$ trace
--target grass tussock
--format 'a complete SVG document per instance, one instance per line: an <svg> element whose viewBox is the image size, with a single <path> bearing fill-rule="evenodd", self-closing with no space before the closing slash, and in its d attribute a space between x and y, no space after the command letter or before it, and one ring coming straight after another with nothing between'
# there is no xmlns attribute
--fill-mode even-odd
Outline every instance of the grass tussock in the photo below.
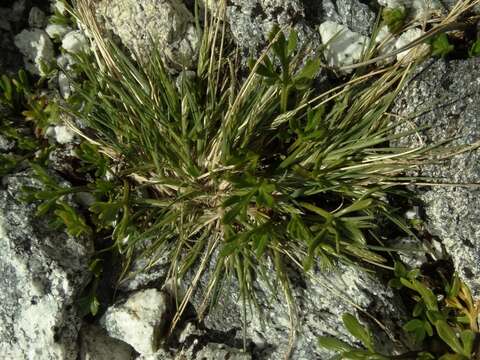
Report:
<svg viewBox="0 0 480 360"><path fill-rule="evenodd" d="M266 277L268 259L273 265L280 287L289 301L293 321L294 308L286 268L287 263L299 263L306 272L315 265L328 270L338 261L353 264L364 262L384 266L386 259L371 249L382 245L377 232L379 219L386 219L402 227L386 198L398 191L398 185L412 182L400 174L430 158L437 148L389 148L389 141L408 134L391 135L395 122L387 113L414 63L395 64L367 72L358 70L345 84L318 95L311 84L323 67L319 58L303 61L307 54L299 47L295 33L275 32L267 49L251 66L248 76L243 77L220 16L204 16L203 37L196 69L192 72L184 71L179 77L171 76L154 45L151 56L140 66L110 40L104 37L92 13L92 3L87 0L78 0L77 16L91 34L95 45L94 58L79 59L84 78L77 82L77 91L67 110L83 121L91 131L79 133L98 146L118 164L117 176L123 180L122 190L108 200L91 205L99 218L113 228L113 241L117 250L126 257L126 268L134 255L146 257L152 266L167 247L171 257L170 278L181 278L190 270L196 274L179 308L181 314L205 269L213 265L205 295L206 307L226 277L236 276L240 289L240 299L245 303L254 299L254 282L257 277ZM460 11L443 21L441 27L456 22ZM372 46L363 65L369 64L376 53Z"/></svg>

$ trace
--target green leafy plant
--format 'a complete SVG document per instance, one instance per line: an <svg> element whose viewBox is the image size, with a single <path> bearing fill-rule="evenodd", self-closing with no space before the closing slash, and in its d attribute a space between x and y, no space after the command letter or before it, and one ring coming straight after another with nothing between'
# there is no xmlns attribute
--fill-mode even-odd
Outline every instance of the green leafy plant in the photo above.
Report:
<svg viewBox="0 0 480 360"><path fill-rule="evenodd" d="M441 33L433 38L431 41L432 51L432 55L435 56L444 57L451 53L455 48L454 47L449 41L447 34L443 33Z"/></svg>
<svg viewBox="0 0 480 360"><path fill-rule="evenodd" d="M469 56L471 57L475 57L480 56L480 38L477 38L477 39L471 46L469 50Z"/></svg>
<svg viewBox="0 0 480 360"><path fill-rule="evenodd" d="M13 154L10 154L6 155L0 154L0 177L7 175L15 169L20 161L20 157Z"/></svg>
<svg viewBox="0 0 480 360"><path fill-rule="evenodd" d="M103 271L103 262L101 258L94 258L89 265L89 269L93 276L93 280L85 290L83 296L78 300L78 304L81 315L85 316L89 314L96 316L100 308L100 303L97 297L97 291L99 284Z"/></svg>
<svg viewBox="0 0 480 360"><path fill-rule="evenodd" d="M113 181L106 180L105 177L109 163L105 156L101 154L95 145L88 143L83 143L77 148L76 155L80 161L80 165L77 170L79 174L90 176L90 181L85 181L85 185L73 186L67 186L60 184L57 178L46 170L44 166L38 162L30 162L30 167L33 172L33 177L37 179L40 185L33 187L24 187L24 199L30 202L34 201L38 202L37 215L42 216L46 214L53 215L52 225L56 227L64 225L71 236L91 236L94 231L89 223L94 223L96 231L111 227L112 222L116 221L116 214L118 209L112 201L117 196L116 192L119 187L114 185ZM92 203L89 207L88 215L90 221L72 205L76 194L86 194L90 195ZM107 212L111 214L108 218L103 215ZM97 210L103 206L103 211Z"/></svg>
<svg viewBox="0 0 480 360"><path fill-rule="evenodd" d="M0 176L4 176L18 168L23 161L33 157L35 151L39 149L40 145L38 139L36 139L33 129L24 122L20 113L28 106L27 94L30 94L31 89L27 74L24 70L20 70L16 76L10 77L3 75L0 78L0 103L3 107L0 116L0 136L10 143L13 151L8 154L4 154L0 155Z"/></svg>
<svg viewBox="0 0 480 360"><path fill-rule="evenodd" d="M396 33L402 29L404 25L407 15L407 11L403 6L398 8L384 8L382 12L382 20L384 24L388 26L389 32Z"/></svg>
<svg viewBox="0 0 480 360"><path fill-rule="evenodd" d="M60 185L56 179L51 175L40 164L31 163L30 166L33 172L33 176L40 182L41 188L26 186L23 188L24 194L24 200L30 202L35 201L39 201L36 214L40 216L53 212L55 216L52 225L57 227L63 224L66 226L68 232L73 236L88 235L92 232L89 226L87 226L85 219L73 209L71 205L66 202L65 198L69 195L75 192L86 191L82 188L72 188Z"/></svg>
<svg viewBox="0 0 480 360"><path fill-rule="evenodd" d="M443 360L454 359L474 359L479 350L475 348L476 340L480 336L478 327L479 303L474 301L468 288L456 275L449 282L445 282L443 290L433 290L427 286L418 269L408 270L401 262L395 262L395 277L390 282L390 286L398 289L407 288L414 303L412 310L412 318L403 325L403 330L413 337L412 349L422 349L420 350L413 350L406 354L400 355L400 358L425 359L439 359ZM360 340L365 349L358 349L337 339L329 337L320 337L319 344L323 347L338 353L340 359L396 359L398 356L378 353L369 338L367 328L363 327L350 315L344 315L344 321L345 327L356 339Z"/></svg>
<svg viewBox="0 0 480 360"><path fill-rule="evenodd" d="M412 298L417 302L412 313L414 319L410 320L404 327L406 331L414 333L416 342L421 344L426 336L433 337L435 328L438 337L446 344L454 354L443 354L442 359L456 358L461 359L472 359L474 341L478 334L478 327L477 320L479 312L479 307L474 301L468 287L456 276L445 286L444 293L440 295L444 302L439 303L439 294L436 294L417 278L421 275L418 271L407 272L401 263L396 263L396 275L401 284L395 282L391 285L409 288L416 293Z"/></svg>
<svg viewBox="0 0 480 360"><path fill-rule="evenodd" d="M297 73L292 74L292 69L297 68L301 59L301 52L297 51L298 44L298 36L296 32L292 31L287 39L277 26L272 31L270 35L270 41L272 41L272 51L276 59L280 63L280 67L276 66L269 56L265 56L261 63L256 64L253 60L250 64L251 69L255 68L255 72L259 75L264 77L267 83L273 85L275 84L281 88L280 108L283 113L289 110L289 101L290 95L295 94L294 90L303 90L308 89L311 84L312 79L316 76L320 68L321 63L320 59L308 59Z"/></svg>
<svg viewBox="0 0 480 360"><path fill-rule="evenodd" d="M0 103L6 106L12 110L16 110L24 106L25 100L25 94L29 91L30 87L28 79L26 72L22 69L23 70L19 70L17 78L11 78L6 75L2 75L0 78Z"/></svg>
<svg viewBox="0 0 480 360"><path fill-rule="evenodd" d="M0 76L0 103L7 107L11 113L6 115L2 114L1 118L3 122L11 126L0 126L0 130L5 136L24 141L26 145L29 140L25 137L21 137L16 127L12 126L12 122L9 118L17 118L21 116L27 121L31 121L35 129L35 133L42 133L48 126L58 122L58 107L56 102L49 99L48 95L42 92L45 79L40 79L31 85L27 74L22 68L16 77L11 78L5 75ZM31 140L35 136L30 136Z"/></svg>
<svg viewBox="0 0 480 360"><path fill-rule="evenodd" d="M319 345L326 349L340 354L333 359L364 360L387 360L390 358L380 354L375 351L373 338L368 328L360 323L355 316L348 314L344 314L342 318L346 330L357 340L362 344L365 349L357 348L343 341L333 337L323 336L318 338Z"/></svg>
<svg viewBox="0 0 480 360"><path fill-rule="evenodd" d="M98 146L88 142L82 142L76 150L75 152L77 157L81 160L81 164L78 171L84 173L93 172L95 178L99 179L105 177L107 173L109 165L109 162L105 155L100 154Z"/></svg>

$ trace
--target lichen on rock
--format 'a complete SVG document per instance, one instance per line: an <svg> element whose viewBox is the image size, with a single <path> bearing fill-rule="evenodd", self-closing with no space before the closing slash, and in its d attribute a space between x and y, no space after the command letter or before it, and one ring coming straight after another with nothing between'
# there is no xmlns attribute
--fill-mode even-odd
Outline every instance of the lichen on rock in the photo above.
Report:
<svg viewBox="0 0 480 360"><path fill-rule="evenodd" d="M454 60L447 62L441 60L431 61L418 71L396 102L395 112L404 117L421 114L397 129L399 131L412 130L413 126L419 128L428 128L403 140L399 145L406 146L417 146L421 144L433 144L451 139L450 146L463 146L477 142L480 138L480 125L479 121L480 107L480 81L478 77L479 57L465 60ZM480 157L478 150L461 153L447 161L422 166L411 174L422 176L449 184L466 184L462 186L443 185L427 189L418 189L419 196L424 201L428 228L433 234L439 237L453 261L456 270L471 288L475 296L480 296L480 270L478 265L480 261L480 227L478 220L480 213L480 189L469 184L478 184L480 179Z"/></svg>
<svg viewBox="0 0 480 360"><path fill-rule="evenodd" d="M4 189L0 189L0 270L2 274L0 287L0 359L28 359L77 360L77 345L76 341L80 325L80 319L76 310L76 302L82 290L89 280L88 259L92 252L92 244L86 239L75 239L63 232L50 229L45 220L39 220L34 215L35 205L23 203L20 199L22 185L35 185L34 181L26 174L16 174L3 179Z"/></svg>
<svg viewBox="0 0 480 360"><path fill-rule="evenodd" d="M190 67L194 64L201 37L196 28L193 16L181 0L103 0L97 6L97 15L104 23L106 28L119 37L124 46L131 50L136 58L141 61L147 58L152 51L152 40L165 55L166 60L173 66L180 67Z"/></svg>

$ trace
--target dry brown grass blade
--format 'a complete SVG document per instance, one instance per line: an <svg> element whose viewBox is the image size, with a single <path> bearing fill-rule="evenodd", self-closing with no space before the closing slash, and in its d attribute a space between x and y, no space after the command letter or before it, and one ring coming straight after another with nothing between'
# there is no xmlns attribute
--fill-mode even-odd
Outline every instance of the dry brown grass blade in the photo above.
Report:
<svg viewBox="0 0 480 360"><path fill-rule="evenodd" d="M91 42L93 51L99 65L104 64L112 74L121 74L109 50L109 47L106 43L96 17L95 10L95 2L92 0L76 0L76 13L71 14L79 21L80 26L84 26L87 31L87 35L91 36Z"/></svg>

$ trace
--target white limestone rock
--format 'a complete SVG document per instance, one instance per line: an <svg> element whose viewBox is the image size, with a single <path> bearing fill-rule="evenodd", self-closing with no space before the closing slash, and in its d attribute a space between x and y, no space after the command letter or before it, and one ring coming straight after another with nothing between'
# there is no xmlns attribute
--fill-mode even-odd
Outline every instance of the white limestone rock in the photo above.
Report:
<svg viewBox="0 0 480 360"><path fill-rule="evenodd" d="M71 89L70 82L67 76L64 72L59 72L58 75L58 82L59 90L61 95L64 99L68 99L70 97L71 93Z"/></svg>
<svg viewBox="0 0 480 360"><path fill-rule="evenodd" d="M94 325L84 324L80 332L80 360L133 360L135 357L135 352L131 346L119 340L109 337L102 328Z"/></svg>
<svg viewBox="0 0 480 360"><path fill-rule="evenodd" d="M61 38L71 31L71 28L65 25L57 24L48 24L45 30L49 37L53 39L59 39Z"/></svg>
<svg viewBox="0 0 480 360"><path fill-rule="evenodd" d="M57 65L60 69L66 70L67 72L71 70L73 65L77 62L76 61L72 55L68 53L66 53L57 57L56 61Z"/></svg>
<svg viewBox="0 0 480 360"><path fill-rule="evenodd" d="M320 24L319 29L322 41L323 44L327 44L325 50L325 55L330 66L340 67L345 65L349 65L361 59L363 52L368 44L368 39L367 37L349 30L346 26L331 21L327 21Z"/></svg>
<svg viewBox="0 0 480 360"><path fill-rule="evenodd" d="M51 6L52 10L52 11L56 11L61 14L64 15L68 14L67 13L66 7L64 1L62 0L56 0L54 1L53 1Z"/></svg>
<svg viewBox="0 0 480 360"><path fill-rule="evenodd" d="M88 40L84 34L79 30L71 31L65 35L62 41L62 48L68 52L75 54L81 52L87 52L89 49L89 44Z"/></svg>
<svg viewBox="0 0 480 360"><path fill-rule="evenodd" d="M24 61L26 69L31 72L40 75L46 75L42 72L42 68L41 66L42 62L48 64L53 61L54 55L53 45L45 30L34 29L32 30L24 30L15 36L14 42L17 47L24 56Z"/></svg>
<svg viewBox="0 0 480 360"><path fill-rule="evenodd" d="M105 328L110 336L123 341L131 345L138 353L146 355L153 354L157 351L159 342L159 336L165 325L169 309L168 298L166 294L156 289L147 289L135 293L128 298L125 303L112 306L108 309L100 321L101 325Z"/></svg>
<svg viewBox="0 0 480 360"><path fill-rule="evenodd" d="M425 33L420 29L414 28L408 30L400 35L397 39L395 43L395 48L398 50L409 44L423 35ZM421 44L411 49L404 51L396 55L398 61L409 61L428 52L430 48L428 44Z"/></svg>
<svg viewBox="0 0 480 360"><path fill-rule="evenodd" d="M63 125L57 125L54 127L55 135L55 140L60 144L66 144L71 143L74 139L74 134L67 126Z"/></svg>
<svg viewBox="0 0 480 360"><path fill-rule="evenodd" d="M396 40L386 25L380 26L380 28L375 39L375 43L376 43L379 55L387 55L391 53L391 52L395 50L395 46ZM377 63L380 65L386 64L395 61L395 56L391 56Z"/></svg>
<svg viewBox="0 0 480 360"><path fill-rule="evenodd" d="M157 42L160 50L171 64L183 68L192 66L198 49L201 35L197 31L193 16L181 0L103 0L97 6L97 14L105 21L105 26L118 36L124 45L132 51L139 61L147 59L152 50L150 36Z"/></svg>

